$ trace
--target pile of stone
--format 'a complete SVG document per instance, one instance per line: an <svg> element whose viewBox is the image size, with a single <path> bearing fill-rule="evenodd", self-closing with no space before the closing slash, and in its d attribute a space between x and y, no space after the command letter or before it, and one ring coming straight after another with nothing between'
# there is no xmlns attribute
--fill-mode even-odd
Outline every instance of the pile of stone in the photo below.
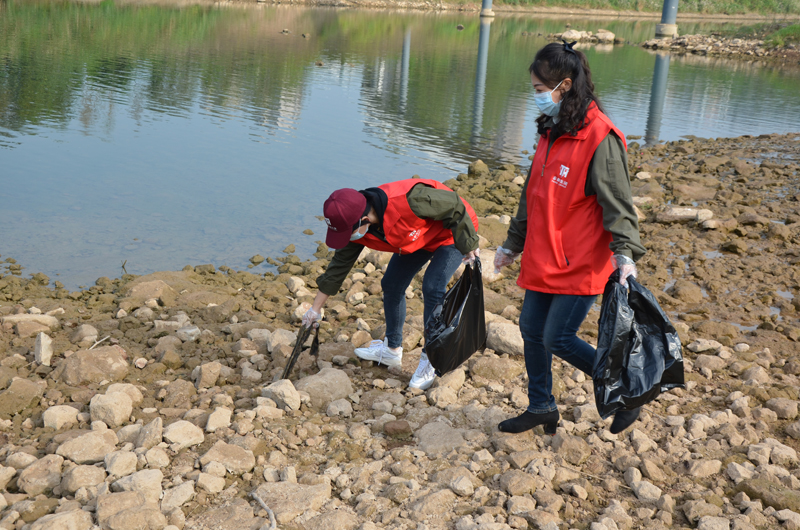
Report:
<svg viewBox="0 0 800 530"><path fill-rule="evenodd" d="M615 34L605 29L598 29L597 32L569 29L561 33L548 34L547 38L551 40L564 40L568 42L576 41L582 43L609 44L621 43L622 41L616 38Z"/></svg>
<svg viewBox="0 0 800 530"><path fill-rule="evenodd" d="M697 35L685 35L673 38L653 39L644 42L642 46L649 49L669 51L673 53L688 53L707 56L738 57L745 58L771 58L789 61L800 61L800 52L795 44L789 44L785 46L769 46L762 40L754 40L738 38L728 38L719 36Z"/></svg>
<svg viewBox="0 0 800 530"><path fill-rule="evenodd" d="M800 256L799 172L796 135L679 141L644 149L629 145L633 189L648 255L639 263L640 278L670 314L684 342L687 386L659 396L628 432L613 436L593 403L593 386L588 376L556 360L553 391L563 416L555 436L536 431L515 435L497 432L497 423L527 407L526 380L518 320L523 292L514 283L519 264L495 276L491 251L483 251L488 347L424 392L406 388L422 349L421 286L417 279L408 290L403 366L389 369L356 359L353 349L384 334L379 285L389 256L365 251L340 294L329 299L318 359L303 353L289 381L278 379L297 338L297 323L315 294L315 279L331 254L322 244L313 260L302 260L289 249L273 262L278 273L256 274L204 265L142 277L100 278L92 288L70 293L39 274L27 280L12 272L0 279L0 528L8 530L202 530L269 528L266 503L283 529L418 529L495 530L536 528L550 530L696 527L702 529L800 528L800 480L798 403L800 383L800 330L795 303L800 284L793 262ZM491 169L479 161L448 184L468 198L481 217L482 245L488 250L502 241L525 179L513 164ZM589 342L597 340L596 307L579 332Z"/></svg>

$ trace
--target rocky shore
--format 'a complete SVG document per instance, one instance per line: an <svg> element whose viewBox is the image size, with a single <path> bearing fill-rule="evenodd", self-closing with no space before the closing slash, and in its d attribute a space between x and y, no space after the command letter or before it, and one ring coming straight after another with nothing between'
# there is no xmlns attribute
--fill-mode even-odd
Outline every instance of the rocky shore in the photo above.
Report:
<svg viewBox="0 0 800 530"><path fill-rule="evenodd" d="M357 360L352 349L383 334L380 280L389 255L366 251L342 291L328 302L318 359L303 353L290 379L277 381L295 340L299 319L315 293L315 279L331 254L322 244L312 260L302 260L290 246L281 257L267 258L278 272L261 274L203 265L141 277L101 278L88 290L70 292L40 273L24 280L19 265L8 259L0 269L0 526L9 530L270 529L268 506L282 529L454 529L458 530L698 528L706 529L800 528L798 390L800 386L800 275L796 266L800 256L800 134L710 140L694 139L642 148L634 141L629 148L634 193L648 254L639 264L641 282L654 292L678 329L684 343L687 387L661 395L626 433L612 436L594 408L592 384L583 374L555 360L554 391L563 416L556 435L499 433L496 424L527 406L522 343L516 323L523 293L515 284L518 263L499 275L491 274L492 248L502 241L525 179L521 169L510 165L491 169L479 161L447 183L468 199L481 217L489 346L424 393L405 387L419 359L422 329L419 281L408 288L403 367L388 369ZM580 332L586 340L596 341L598 312L595 306Z"/></svg>
<svg viewBox="0 0 800 530"><path fill-rule="evenodd" d="M663 39L652 39L645 42L641 45L649 49L669 51L671 53L704 55L748 59L772 59L793 64L800 64L800 51L794 43L783 46L771 46L763 40L752 39L732 38L704 35L685 35L679 37Z"/></svg>

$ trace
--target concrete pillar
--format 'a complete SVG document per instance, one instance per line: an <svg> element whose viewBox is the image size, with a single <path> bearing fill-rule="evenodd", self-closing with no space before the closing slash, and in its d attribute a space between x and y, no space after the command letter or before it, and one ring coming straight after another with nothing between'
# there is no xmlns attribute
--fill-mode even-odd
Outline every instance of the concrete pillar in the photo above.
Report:
<svg viewBox="0 0 800 530"><path fill-rule="evenodd" d="M645 133L645 146L650 146L654 145L658 142L659 138L664 106L665 102L670 60L670 53L658 53L656 57L651 88L651 95Z"/></svg>
<svg viewBox="0 0 800 530"><path fill-rule="evenodd" d="M483 110L484 104L489 45L490 35L490 28L493 18L480 18L480 25L479 44L478 51L475 84L473 108L472 144L475 145L482 131Z"/></svg>
<svg viewBox="0 0 800 530"><path fill-rule="evenodd" d="M482 0L482 6L480 14L481 17L494 17L495 13L492 10L492 0Z"/></svg>
<svg viewBox="0 0 800 530"><path fill-rule="evenodd" d="M408 94L409 69L410 61L410 47L411 31L409 28L404 35L402 54L401 71L401 87L400 91L401 107L401 112L405 113L407 104Z"/></svg>
<svg viewBox="0 0 800 530"><path fill-rule="evenodd" d="M678 36L678 28L676 23L678 4L678 0L664 0L661 23L656 25L656 37L674 37Z"/></svg>

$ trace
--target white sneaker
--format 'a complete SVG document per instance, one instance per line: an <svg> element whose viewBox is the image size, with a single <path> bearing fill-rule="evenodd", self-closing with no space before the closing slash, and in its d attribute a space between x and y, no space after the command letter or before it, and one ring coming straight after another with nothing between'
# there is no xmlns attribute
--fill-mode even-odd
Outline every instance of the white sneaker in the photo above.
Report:
<svg viewBox="0 0 800 530"><path fill-rule="evenodd" d="M386 341L377 340L373 340L365 347L355 349L354 352L359 358L376 362L385 365L389 367L400 366L402 362L402 348L398 348L396 353L389 349Z"/></svg>
<svg viewBox="0 0 800 530"><path fill-rule="evenodd" d="M429 361L426 354L423 353L420 358L420 362L416 370L409 383L409 387L423 390L427 390L433 383L436 377L434 368Z"/></svg>

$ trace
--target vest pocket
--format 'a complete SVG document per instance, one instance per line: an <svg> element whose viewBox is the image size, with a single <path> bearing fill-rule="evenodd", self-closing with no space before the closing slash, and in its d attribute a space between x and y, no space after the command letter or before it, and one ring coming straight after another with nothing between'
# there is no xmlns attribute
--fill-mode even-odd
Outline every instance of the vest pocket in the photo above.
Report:
<svg viewBox="0 0 800 530"><path fill-rule="evenodd" d="M562 238L562 232L558 229L555 233L554 249L558 266L561 269L566 269L569 265L569 260L564 250Z"/></svg>

